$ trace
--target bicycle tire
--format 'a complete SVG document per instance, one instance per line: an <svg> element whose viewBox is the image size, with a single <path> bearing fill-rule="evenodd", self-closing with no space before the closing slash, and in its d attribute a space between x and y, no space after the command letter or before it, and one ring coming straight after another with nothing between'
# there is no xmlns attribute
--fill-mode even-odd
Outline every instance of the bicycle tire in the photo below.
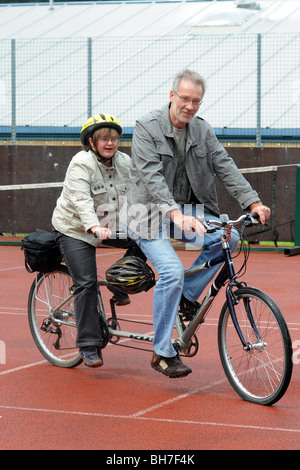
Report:
<svg viewBox="0 0 300 470"><path fill-rule="evenodd" d="M74 326L75 322L73 297L55 314L57 322L50 316L49 311L58 305L69 296L71 287L73 282L66 266L62 265L53 272L47 273L38 273L31 286L28 299L28 317L31 334L37 347L43 356L53 365L65 368L74 368L83 362L76 346L76 340L77 330ZM62 325L59 320L69 321L71 325Z"/></svg>
<svg viewBox="0 0 300 470"><path fill-rule="evenodd" d="M227 300L224 304L220 315L218 327L218 344L220 357L224 371L233 389L246 401L263 405L272 405L282 398L288 387L291 379L293 366L292 357L292 343L286 322L277 304L265 293L257 288L247 287L242 287L233 292L236 300L235 310L239 324L245 339L249 346L249 350L245 350L232 322ZM245 307L245 300L250 301L252 314L263 343L258 341L253 328L248 319Z"/></svg>

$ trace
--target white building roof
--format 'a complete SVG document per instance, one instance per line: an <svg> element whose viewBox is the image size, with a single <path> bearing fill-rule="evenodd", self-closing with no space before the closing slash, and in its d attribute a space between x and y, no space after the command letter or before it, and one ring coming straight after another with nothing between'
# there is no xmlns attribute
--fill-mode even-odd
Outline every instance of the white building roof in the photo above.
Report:
<svg viewBox="0 0 300 470"><path fill-rule="evenodd" d="M202 117L223 132L253 132L257 125L267 132L277 131L281 135L288 135L296 129L299 135L300 71L300 0L174 1L113 1L64 3L55 1L41 4L0 4L0 127L10 127L15 118L17 126L25 126L31 133L34 127L44 129L57 126L67 131L74 128L77 133L88 116L100 112L109 112L119 117L124 128L133 129L137 118L167 102L174 75L182 68L191 68L200 72L208 81L208 91L199 112Z"/></svg>
<svg viewBox="0 0 300 470"><path fill-rule="evenodd" d="M260 0L256 2L242 0L232 1L178 1L105 2L81 2L65 3L56 1L42 4L0 4L0 38L5 39L14 38L101 37L156 36L238 32L264 33L271 32L300 32L300 0Z"/></svg>

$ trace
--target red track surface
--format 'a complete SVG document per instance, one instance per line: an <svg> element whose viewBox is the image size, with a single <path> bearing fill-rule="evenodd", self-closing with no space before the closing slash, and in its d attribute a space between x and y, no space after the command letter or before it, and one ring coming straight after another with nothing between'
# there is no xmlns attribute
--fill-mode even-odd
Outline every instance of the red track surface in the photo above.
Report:
<svg viewBox="0 0 300 470"><path fill-rule="evenodd" d="M245 278L248 284L259 287L269 293L279 305L287 320L299 365L295 363L291 384L284 397L274 407L263 407L242 401L229 384L222 369L217 348L217 318L224 298L222 293L197 335L200 343L199 353L195 357L184 359L194 372L184 379L170 379L154 371L149 364L151 353L119 347L109 344L104 351L104 366L94 371L82 365L75 369L56 368L45 361L33 343L27 321L27 295L34 276L25 272L23 252L16 246L0 246L0 336L2 351L0 369L0 450L70 449L137 450L163 450L242 449L300 449L300 256L286 257L281 253L251 253ZM122 308L140 315L142 319L151 318L152 304L152 291L132 297L132 304ZM98 250L98 260L101 273L123 254L113 249ZM179 255L187 268L195 257L194 251L180 251Z"/></svg>

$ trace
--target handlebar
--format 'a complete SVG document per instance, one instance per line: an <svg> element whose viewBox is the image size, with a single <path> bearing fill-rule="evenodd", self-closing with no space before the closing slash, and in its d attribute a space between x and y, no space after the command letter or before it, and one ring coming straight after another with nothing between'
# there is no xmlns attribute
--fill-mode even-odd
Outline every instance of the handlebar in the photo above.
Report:
<svg viewBox="0 0 300 470"><path fill-rule="evenodd" d="M108 239L126 239L127 237L126 233L124 232L113 232L111 237ZM99 234L100 233L96 231L94 234L94 236L95 238L100 240L101 239Z"/></svg>
<svg viewBox="0 0 300 470"><path fill-rule="evenodd" d="M259 215L256 213L248 213L241 216L235 220L229 220L228 215L226 214L220 214L220 221L214 220L199 220L203 224L207 231L207 233L211 233L215 232L218 228L233 226L238 225L242 222L244 223L244 226L249 227L260 223L259 220ZM214 227L210 226L214 224Z"/></svg>
<svg viewBox="0 0 300 470"><path fill-rule="evenodd" d="M256 213L246 213L241 216L235 220L230 220L227 214L220 214L220 221L214 220L205 220L199 217L199 220L206 229L207 233L213 233L219 228L233 226L238 225L242 222L244 222L244 226L249 227L259 224L259 215ZM127 238L126 232L114 232L110 238L111 239L121 239ZM95 238L100 240L99 232L98 234L97 230L94 234ZM210 226L214 224L214 227Z"/></svg>
<svg viewBox="0 0 300 470"><path fill-rule="evenodd" d="M211 233L215 232L219 228L233 226L238 225L242 222L244 222L244 226L249 227L260 223L259 220L259 215L256 213L246 213L241 216L235 220L230 220L227 214L220 214L220 221L214 220L204 220L199 217L199 220L206 229L207 233ZM111 239L118 239L127 238L126 232L114 232L110 238ZM97 231L93 234L95 238L100 239L99 233Z"/></svg>

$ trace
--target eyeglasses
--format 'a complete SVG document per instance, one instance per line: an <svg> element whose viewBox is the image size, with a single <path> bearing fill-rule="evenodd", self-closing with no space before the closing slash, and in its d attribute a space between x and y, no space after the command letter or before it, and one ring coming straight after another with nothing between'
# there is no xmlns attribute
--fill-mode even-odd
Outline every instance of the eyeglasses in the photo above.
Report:
<svg viewBox="0 0 300 470"><path fill-rule="evenodd" d="M191 100L186 97L184 97L180 96L177 92L174 91L174 92L180 99L184 104L188 104L191 103L193 107L198 107L202 104L202 100Z"/></svg>
<svg viewBox="0 0 300 470"><path fill-rule="evenodd" d="M110 140L112 144L117 144L119 140L119 138L100 138L99 141L103 144L107 144Z"/></svg>

